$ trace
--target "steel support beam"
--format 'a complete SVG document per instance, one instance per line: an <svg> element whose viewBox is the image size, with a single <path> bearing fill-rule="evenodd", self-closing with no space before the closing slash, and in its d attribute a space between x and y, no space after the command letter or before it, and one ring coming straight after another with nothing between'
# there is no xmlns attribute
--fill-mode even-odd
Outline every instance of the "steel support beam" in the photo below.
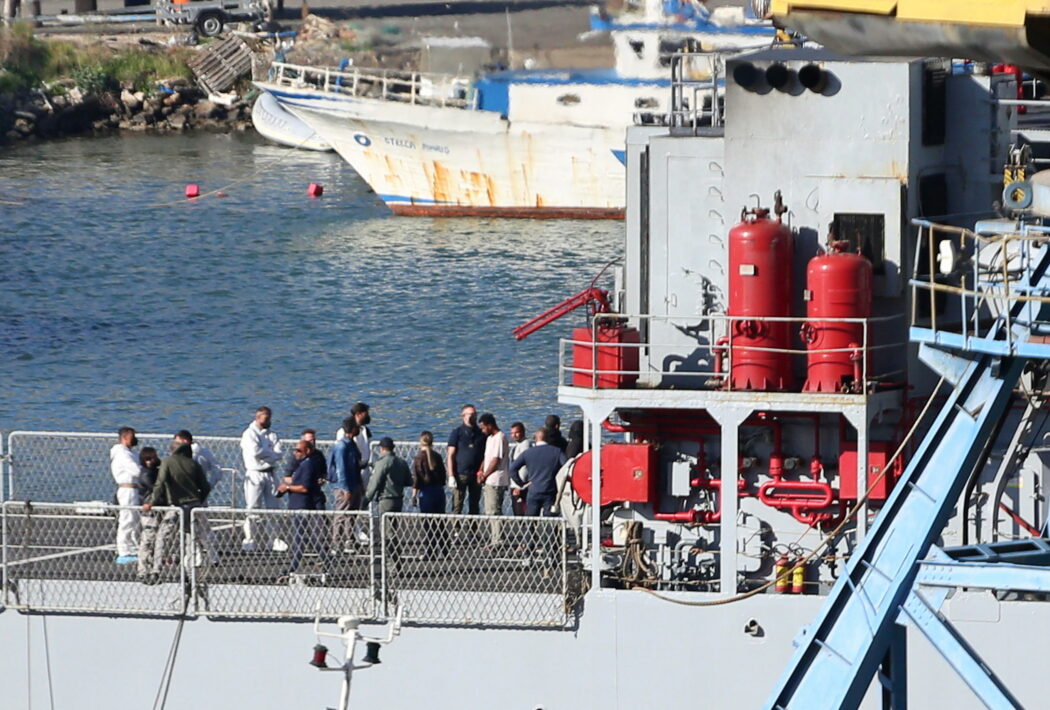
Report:
<svg viewBox="0 0 1050 710"><path fill-rule="evenodd" d="M987 563L922 562L915 584L924 586L954 588L961 587L984 589L1000 589L1017 591L1050 593L1050 568L1037 566Z"/></svg>
<svg viewBox="0 0 1050 710"><path fill-rule="evenodd" d="M974 649L964 640L950 623L925 601L920 593L912 590L901 610L908 616L911 624L921 631L926 638L977 696L986 707L992 710L1024 710L1022 706L990 668L982 661Z"/></svg>
<svg viewBox="0 0 1050 710"><path fill-rule="evenodd" d="M892 629L893 639L883 660L879 675L879 680L882 687L882 704L883 710L907 710L907 644L906 627L898 622Z"/></svg>

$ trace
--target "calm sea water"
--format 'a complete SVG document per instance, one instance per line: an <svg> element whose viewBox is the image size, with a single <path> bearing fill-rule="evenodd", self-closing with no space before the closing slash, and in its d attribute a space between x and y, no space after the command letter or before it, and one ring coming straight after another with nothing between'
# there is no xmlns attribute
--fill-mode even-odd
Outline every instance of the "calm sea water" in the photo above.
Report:
<svg viewBox="0 0 1050 710"><path fill-rule="evenodd" d="M457 423L459 405L471 401L506 424L518 418L535 428L550 411L574 417L556 403L557 340L584 316L569 317L519 343L510 329L585 286L604 264L621 253L622 223L607 222L397 218L391 215L339 157L292 151L265 144L253 135L72 139L0 152L0 429L110 431L126 423L143 431L169 432L184 427L201 434L238 435L261 403L274 408L274 429L288 437L309 426L331 436L355 400L372 404L374 433L409 440L430 427L441 437ZM226 197L189 202L180 197L190 181L208 190L225 186ZM315 201L305 195L308 182L323 183L326 195Z"/></svg>

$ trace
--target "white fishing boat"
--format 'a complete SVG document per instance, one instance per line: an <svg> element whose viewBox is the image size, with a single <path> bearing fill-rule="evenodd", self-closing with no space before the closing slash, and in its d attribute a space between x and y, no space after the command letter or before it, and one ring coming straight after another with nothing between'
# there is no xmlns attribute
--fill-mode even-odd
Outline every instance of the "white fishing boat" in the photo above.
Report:
<svg viewBox="0 0 1050 710"><path fill-rule="evenodd" d="M771 43L775 31L769 23L748 21L740 13L726 16L733 24L721 24L705 16L669 16L660 2L649 0L638 13L612 18L595 15L595 30L612 33L616 59L615 68L597 70L519 69L488 73L479 77L324 68L274 63L269 81L256 82L336 149L395 213L408 215L621 218L626 203L622 143L625 130L639 114L654 122L667 113L671 82L670 55L687 45L717 51ZM720 60L714 55L683 66L690 78L706 77L718 85ZM697 121L710 122L715 111L711 95L687 98L696 103Z"/></svg>
<svg viewBox="0 0 1050 710"><path fill-rule="evenodd" d="M332 150L331 146L319 137L316 132L281 106L271 94L262 91L252 106L251 116L253 125L258 133L265 138L280 145L308 150L327 152Z"/></svg>

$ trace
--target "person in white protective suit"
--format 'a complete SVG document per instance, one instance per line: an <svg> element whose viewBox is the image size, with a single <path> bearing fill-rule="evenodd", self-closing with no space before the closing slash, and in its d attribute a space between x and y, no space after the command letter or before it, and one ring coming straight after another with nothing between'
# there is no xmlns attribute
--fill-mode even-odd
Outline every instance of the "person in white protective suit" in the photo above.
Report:
<svg viewBox="0 0 1050 710"><path fill-rule="evenodd" d="M278 435L270 430L272 414L268 407L263 406L256 410L254 420L242 434L241 446L245 471L244 491L246 509L277 508L277 487L281 481L279 466L283 453ZM257 548L283 551L287 549L287 544L271 532L276 526L268 523L262 516L248 515L245 520L242 549L249 551Z"/></svg>
<svg viewBox="0 0 1050 710"><path fill-rule="evenodd" d="M119 443L114 445L110 451L110 459L111 473L117 486L117 501L120 506L137 506L141 505L140 488L140 479L143 471L138 454L132 450L138 445L135 429L128 427L123 427L118 430ZM135 509L125 508L119 511L116 541L116 564L128 564L137 562L137 556L140 528L140 512Z"/></svg>

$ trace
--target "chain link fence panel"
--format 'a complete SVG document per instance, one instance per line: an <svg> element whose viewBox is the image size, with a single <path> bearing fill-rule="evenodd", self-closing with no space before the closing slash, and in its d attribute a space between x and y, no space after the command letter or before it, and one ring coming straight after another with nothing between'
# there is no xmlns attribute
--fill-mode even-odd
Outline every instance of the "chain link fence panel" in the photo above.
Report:
<svg viewBox="0 0 1050 710"><path fill-rule="evenodd" d="M383 597L386 615L392 615L400 604L405 622L433 624L531 627L565 627L569 622L573 599L570 590L570 565L578 567L578 559L569 560L565 521L559 518L535 518L496 516L465 516L400 513L383 516Z"/></svg>
<svg viewBox="0 0 1050 710"><path fill-rule="evenodd" d="M114 502L115 485L110 472L109 450L117 443L116 433L78 432L15 431L8 434L6 452L0 451L0 464L4 464L3 499L48 502L93 501ZM207 449L223 470L209 497L209 506L244 507L244 467L239 437L194 436L194 441ZM163 459L169 453L173 435L138 433L139 451L144 447L154 447ZM395 453L410 463L420 448L416 442L395 442ZM291 463L295 439L283 439L282 444L285 451L285 467ZM326 456L334 441L319 441L317 446ZM446 446L435 444L435 450L444 458ZM378 456L377 443L372 441L372 457ZM406 506L412 506L411 495L406 492Z"/></svg>
<svg viewBox="0 0 1050 710"><path fill-rule="evenodd" d="M193 583L198 614L215 618L243 619L252 618L312 620L317 616L330 621L348 613L362 618L375 617L378 570L380 566L371 515L367 512L284 510L233 510L202 508L193 511L193 534L208 552L209 562L193 569ZM250 531L251 544L243 542Z"/></svg>
<svg viewBox="0 0 1050 710"><path fill-rule="evenodd" d="M158 521L168 518L169 523L160 527L160 544L155 576L140 575L140 565L134 561L118 565L115 549L119 514L123 511L139 516L138 507L14 502L8 501L2 505L3 592L6 608L32 612L98 614L139 616L179 616L193 611L186 608L187 569L194 561L185 557L188 542L183 533L183 511L177 508L155 508L153 514Z"/></svg>

